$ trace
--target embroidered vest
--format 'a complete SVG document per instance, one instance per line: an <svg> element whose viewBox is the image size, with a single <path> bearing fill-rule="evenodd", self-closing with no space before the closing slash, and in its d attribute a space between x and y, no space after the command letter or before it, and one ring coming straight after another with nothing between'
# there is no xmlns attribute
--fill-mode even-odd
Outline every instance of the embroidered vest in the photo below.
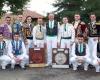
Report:
<svg viewBox="0 0 100 80"><path fill-rule="evenodd" d="M78 43L76 43L75 48L75 54L78 56L85 56L86 54L86 46L87 45L83 44L83 52L80 53L78 49L78 45L79 47Z"/></svg>
<svg viewBox="0 0 100 80"><path fill-rule="evenodd" d="M7 24L4 24L3 30L3 34L5 38L10 38L11 40L12 36L12 33L10 32Z"/></svg>
<svg viewBox="0 0 100 80"><path fill-rule="evenodd" d="M89 37L93 37L97 35L97 33L96 24L91 25L93 24L91 23L92 22L88 23L89 35Z"/></svg>
<svg viewBox="0 0 100 80"><path fill-rule="evenodd" d="M82 21L80 21L76 29L75 30L75 35L77 36L79 34L83 34L87 31L85 31L87 27L86 24L81 24ZM75 23L76 22L71 23L74 25Z"/></svg>
<svg viewBox="0 0 100 80"><path fill-rule="evenodd" d="M15 41L12 41L12 47L14 56L15 55L21 55L22 51L22 41L21 40L17 41L19 42L18 45L19 45L17 49L16 46L16 45Z"/></svg>
<svg viewBox="0 0 100 80"><path fill-rule="evenodd" d="M49 21L46 25L46 35L51 36L57 36L58 32L58 24L55 20L54 22L54 27L52 28L49 27Z"/></svg>
<svg viewBox="0 0 100 80"><path fill-rule="evenodd" d="M25 24L22 29L24 35L24 39L33 39L32 32L33 28L31 24L30 25L30 26L26 24Z"/></svg>

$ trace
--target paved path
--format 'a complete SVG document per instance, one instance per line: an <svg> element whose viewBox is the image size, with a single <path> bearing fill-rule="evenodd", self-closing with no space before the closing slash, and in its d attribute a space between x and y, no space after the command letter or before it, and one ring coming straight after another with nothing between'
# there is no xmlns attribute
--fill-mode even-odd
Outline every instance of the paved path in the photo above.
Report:
<svg viewBox="0 0 100 80"><path fill-rule="evenodd" d="M73 71L72 69L58 69L44 68L29 68L25 70L22 70L18 68L19 69L11 70L10 69L4 70L0 70L0 80L100 80L100 73L96 73L94 70L94 69L86 71L81 70L77 71Z"/></svg>

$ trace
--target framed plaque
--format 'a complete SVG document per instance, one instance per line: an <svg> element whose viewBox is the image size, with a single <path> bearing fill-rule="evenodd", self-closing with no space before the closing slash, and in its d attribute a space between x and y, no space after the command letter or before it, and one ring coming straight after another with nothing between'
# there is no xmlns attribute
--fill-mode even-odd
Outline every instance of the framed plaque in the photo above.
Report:
<svg viewBox="0 0 100 80"><path fill-rule="evenodd" d="M29 51L29 67L44 67L45 65L45 49L43 48L30 48Z"/></svg>
<svg viewBox="0 0 100 80"><path fill-rule="evenodd" d="M90 25L89 29L89 36L92 37L100 37L100 23L96 23L96 24L91 27Z"/></svg>
<svg viewBox="0 0 100 80"><path fill-rule="evenodd" d="M51 66L54 68L69 68L69 49L65 49L61 48L57 49L59 48L53 48L52 53L53 54L52 61L53 65Z"/></svg>

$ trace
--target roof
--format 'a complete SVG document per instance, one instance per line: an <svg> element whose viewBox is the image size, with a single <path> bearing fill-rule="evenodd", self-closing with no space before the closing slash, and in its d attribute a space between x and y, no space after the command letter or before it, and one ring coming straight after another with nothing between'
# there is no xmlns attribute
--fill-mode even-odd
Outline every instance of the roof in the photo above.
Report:
<svg viewBox="0 0 100 80"><path fill-rule="evenodd" d="M34 11L26 10L23 11L23 16L31 16L33 18L44 18L44 16Z"/></svg>

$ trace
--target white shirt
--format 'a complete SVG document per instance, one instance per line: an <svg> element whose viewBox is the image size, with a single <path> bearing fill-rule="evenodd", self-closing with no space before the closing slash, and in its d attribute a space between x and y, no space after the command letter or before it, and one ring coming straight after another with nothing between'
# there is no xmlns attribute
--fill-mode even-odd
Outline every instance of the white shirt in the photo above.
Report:
<svg viewBox="0 0 100 80"><path fill-rule="evenodd" d="M12 59L14 56L12 52L13 52L12 42L9 43L8 52L8 54ZM20 54L24 56L27 55L25 46L23 42L22 43L22 54Z"/></svg>
<svg viewBox="0 0 100 80"><path fill-rule="evenodd" d="M76 43L74 43L72 47L71 56L72 57L77 57L76 53L75 55L75 50L76 48L75 47ZM86 43L86 55L83 57L88 58L89 58L90 54L88 45Z"/></svg>
<svg viewBox="0 0 100 80"><path fill-rule="evenodd" d="M71 41L74 42L75 36L75 31L72 24L67 23L66 26L66 32L64 29L65 24L62 24L59 29L58 38L58 42L60 42L61 37L71 37Z"/></svg>
<svg viewBox="0 0 100 80"><path fill-rule="evenodd" d="M36 36L36 32L40 32L40 25L39 24L35 26L34 27L32 33L33 37L33 41L36 46L36 40L37 42ZM41 26L41 30L44 34L44 41L47 41L45 40L46 38L46 27L42 25Z"/></svg>
<svg viewBox="0 0 100 80"><path fill-rule="evenodd" d="M11 25L6 24L8 25L9 32L12 33L12 29Z"/></svg>
<svg viewBox="0 0 100 80"><path fill-rule="evenodd" d="M54 27L54 20L52 21L49 20L49 28L53 28ZM51 26L51 25L53 25ZM51 24L52 23L52 24Z"/></svg>

